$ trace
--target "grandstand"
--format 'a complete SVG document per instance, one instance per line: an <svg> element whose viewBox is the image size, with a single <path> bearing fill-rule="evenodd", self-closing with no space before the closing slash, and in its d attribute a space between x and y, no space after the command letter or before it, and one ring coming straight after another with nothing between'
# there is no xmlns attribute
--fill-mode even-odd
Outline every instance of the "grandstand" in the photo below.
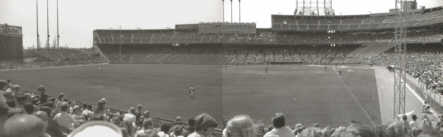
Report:
<svg viewBox="0 0 443 137"><path fill-rule="evenodd" d="M272 28L255 28L255 24L245 23L208 23L176 25L176 29L144 30L94 30L94 45L100 49L109 58L111 63L135 63L174 64L178 63L189 64L262 64L273 62L290 62L308 64L353 64L357 61L347 61L343 58L356 56L365 57L374 56L385 52L390 53L393 49L394 29L397 24L397 18L394 13L360 15L332 16L279 15L272 15ZM422 45L429 47L440 47L443 39L443 7L415 10L408 13L405 23L408 30L406 41L412 48Z"/></svg>
<svg viewBox="0 0 443 137"><path fill-rule="evenodd" d="M69 126L54 124L66 134L86 122L96 120L112 122L128 137L135 137L135 130L145 130L145 120L155 128L153 137L166 133L178 137L174 128L168 129L170 125L181 126L182 136L192 137L188 131L192 132L208 121L218 121L205 126L217 128L215 134L205 137L233 137L220 129L231 125L226 123L227 119L240 114L251 115L256 123L253 128L262 133L251 132L254 137L263 137L269 126L275 122L268 119L277 112L283 112L288 118L285 126L291 127L290 134L305 137L341 137L340 132L346 132L350 136L373 137L375 133L380 137L401 137L412 134L417 130L424 133L431 132L440 132L437 136L443 135L443 117L438 121L436 115L443 113L443 27L443 7L425 9L416 9L407 13L406 20L399 22L398 11L378 14L335 16L330 13L333 9L328 9L323 17L304 13L293 15L272 15L272 28L257 28L255 23L228 23L224 22L189 24L177 24L174 29L150 29L140 30L98 29L93 31L93 49L72 49L58 48L42 50L25 50L25 61L38 67L33 68L0 70L0 78L9 80L0 82L0 94L4 95L8 115L23 113L33 114L34 108L49 112L56 123L61 113L74 117ZM399 81L403 81L408 88L405 94L405 106L408 112L396 113L396 89L391 88ZM20 35L22 28L5 26L0 32L0 40ZM404 41L399 42L397 37L398 27L403 24L407 30ZM418 114L420 127L408 127L411 114ZM407 52L399 53L397 47L406 42ZM399 55L405 55L405 67L399 66ZM297 134L300 123L305 124L307 128L299 129L309 135ZM405 79L395 79L399 71L404 71ZM201 113L206 113L212 116L198 120ZM182 121L181 117L190 118L188 123ZM363 130L368 130L366 136L360 135ZM0 48L0 59L5 56ZM137 104L137 112L133 106ZM151 111L155 117L150 117ZM142 106L145 113L138 106Z"/></svg>

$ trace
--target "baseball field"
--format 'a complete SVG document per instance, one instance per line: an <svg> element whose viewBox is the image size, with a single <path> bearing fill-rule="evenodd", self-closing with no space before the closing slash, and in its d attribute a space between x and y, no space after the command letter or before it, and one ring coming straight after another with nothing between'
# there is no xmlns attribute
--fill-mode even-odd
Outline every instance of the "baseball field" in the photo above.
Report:
<svg viewBox="0 0 443 137"><path fill-rule="evenodd" d="M33 91L40 85L45 85L50 95L56 95L61 91L70 99L93 104L100 98L105 97L110 107L126 110L130 105L143 104L145 109L149 109L152 115L171 119L178 115L188 118L199 113L206 112L220 120L238 114L248 114L256 120L269 124L273 114L277 112L283 112L287 115L289 124L301 123L308 124L318 123L322 125L341 125L355 119L363 123L381 123L380 104L374 70L362 67L358 68L337 68L333 66L281 65L258 65L236 66L206 65L128 64L123 65L117 64L110 64L106 65L98 65L71 67L39 69L0 71L0 79L9 79L21 85L23 89ZM191 86L195 88L195 98L189 97L186 91Z"/></svg>

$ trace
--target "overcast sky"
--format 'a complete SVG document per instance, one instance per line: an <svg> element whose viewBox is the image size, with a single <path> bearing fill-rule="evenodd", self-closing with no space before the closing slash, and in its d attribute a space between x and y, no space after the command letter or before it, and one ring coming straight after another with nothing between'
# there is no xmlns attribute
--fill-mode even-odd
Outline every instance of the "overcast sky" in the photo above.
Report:
<svg viewBox="0 0 443 137"><path fill-rule="evenodd" d="M173 28L175 24L206 22L214 22L222 20L222 0L60 0L60 20L61 44L71 47L92 47L92 32L94 29L107 28L133 28L131 29L139 28L143 29L150 28ZM0 0L0 24L7 23L13 25L18 25L23 27L23 39L25 47L31 47L35 45L36 34L35 15L35 0ZM293 14L295 7L295 0L241 0L242 16L242 22L256 22L258 27L271 27L271 14ZM386 12L394 6L394 0L334 0L333 7L338 15L375 13ZM40 33L42 44L46 41L46 0L39 0L40 20L39 18ZM50 27L51 39L55 39L56 5L56 0L49 0L50 6ZM417 0L419 6L433 7L443 5L443 0ZM225 0L225 16L226 20L230 20L230 0ZM234 0L234 21L238 22L238 0Z"/></svg>

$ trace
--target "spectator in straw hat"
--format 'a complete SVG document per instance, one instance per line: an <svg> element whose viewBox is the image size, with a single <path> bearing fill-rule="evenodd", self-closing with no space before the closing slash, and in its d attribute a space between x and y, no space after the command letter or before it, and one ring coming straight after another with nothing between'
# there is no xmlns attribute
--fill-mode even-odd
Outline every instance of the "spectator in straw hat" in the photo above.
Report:
<svg viewBox="0 0 443 137"><path fill-rule="evenodd" d="M255 137L254 123L252 119L247 115L238 115L236 116L235 116L227 122L227 126L226 127L223 131L223 137Z"/></svg>
<svg viewBox="0 0 443 137"><path fill-rule="evenodd" d="M197 115L192 122L192 124L194 128L194 132L191 133L187 136L190 137L207 137L211 135L214 131L214 130L217 126L218 125L216 120L213 117L206 113L202 113L202 114Z"/></svg>
<svg viewBox="0 0 443 137"><path fill-rule="evenodd" d="M294 135L290 129L290 128L286 126L286 124L285 117L283 113L277 113L272 119L273 126L274 128L270 131L265 134L264 137L294 137Z"/></svg>

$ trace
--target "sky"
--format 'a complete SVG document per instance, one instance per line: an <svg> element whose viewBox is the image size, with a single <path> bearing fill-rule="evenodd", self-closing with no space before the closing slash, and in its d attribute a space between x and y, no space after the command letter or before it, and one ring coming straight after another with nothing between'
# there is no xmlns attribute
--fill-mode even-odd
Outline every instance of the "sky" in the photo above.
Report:
<svg viewBox="0 0 443 137"><path fill-rule="evenodd" d="M92 47L92 31L95 29L131 29L174 28L174 24L183 24L205 22L217 22L222 21L223 13L223 4L222 0L59 0L60 10L60 29L61 45L75 48ZM8 24L22 26L24 47L27 48L36 46L36 10L35 6L36 0L0 0L0 24ZM241 22L253 22L257 24L257 27L268 28L271 26L271 14L285 14L292 15L295 8L295 0L241 0ZM395 0L333 0L333 7L337 15L363 14L387 12L394 6ZM42 45L44 45L46 38L46 0L39 0L39 26ZM56 29L56 0L49 0L50 28L51 42L55 39ZM419 6L432 7L443 5L443 0L417 0ZM231 6L230 0L225 0L225 21L231 21ZM238 0L233 0L233 14L234 22L238 22Z"/></svg>

